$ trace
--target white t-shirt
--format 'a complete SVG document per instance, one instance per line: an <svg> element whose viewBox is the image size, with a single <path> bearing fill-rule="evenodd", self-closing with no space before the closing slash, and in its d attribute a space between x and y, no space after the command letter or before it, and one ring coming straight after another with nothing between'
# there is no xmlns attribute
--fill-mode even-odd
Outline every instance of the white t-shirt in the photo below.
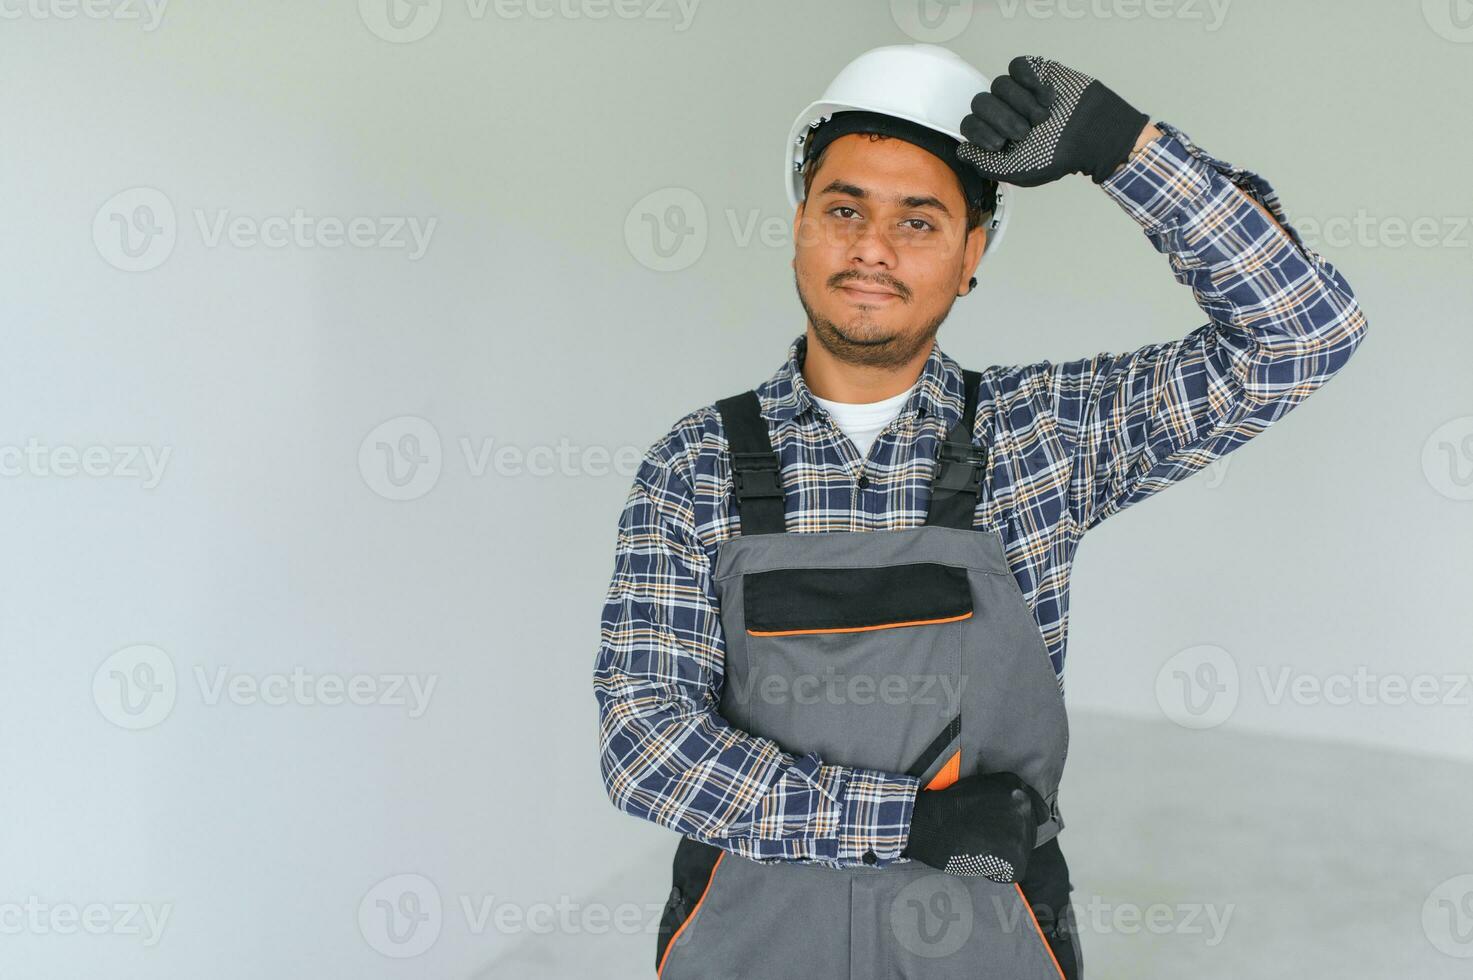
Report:
<svg viewBox="0 0 1473 980"><path fill-rule="evenodd" d="M881 431L897 416L915 388L913 384L909 389L889 398L869 403L845 403L832 401L813 395L814 400L829 412L838 426L854 444L861 458L866 458L871 447Z"/></svg>

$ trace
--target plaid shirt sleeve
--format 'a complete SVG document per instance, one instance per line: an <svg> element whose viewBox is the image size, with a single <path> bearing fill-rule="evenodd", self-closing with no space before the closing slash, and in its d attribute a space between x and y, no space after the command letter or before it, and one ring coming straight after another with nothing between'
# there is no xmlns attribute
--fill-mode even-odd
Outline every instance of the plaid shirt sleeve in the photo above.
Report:
<svg viewBox="0 0 1473 980"><path fill-rule="evenodd" d="M1186 477L1245 443L1310 395L1342 367L1364 338L1367 322L1347 281L1325 260L1304 244L1283 213L1275 191L1262 177L1209 156L1173 125L1157 123L1166 135L1149 143L1101 186L1140 225L1155 248L1168 256L1177 281L1187 284L1210 321L1180 340L1048 366L1052 404L1073 459L1067 509L1080 534L1117 512ZM1249 195L1269 210L1282 230L1252 204Z"/></svg>
<svg viewBox="0 0 1473 980"><path fill-rule="evenodd" d="M874 851L876 867L898 858L906 841L918 780L911 776L825 764L816 754L788 754L775 742L732 727L717 711L724 674L724 638L709 556L697 536L690 488L669 463L647 454L636 475L620 518L612 579L606 594L594 680L600 712L601 769L608 795L618 809L752 859L847 866L862 862L865 851Z"/></svg>

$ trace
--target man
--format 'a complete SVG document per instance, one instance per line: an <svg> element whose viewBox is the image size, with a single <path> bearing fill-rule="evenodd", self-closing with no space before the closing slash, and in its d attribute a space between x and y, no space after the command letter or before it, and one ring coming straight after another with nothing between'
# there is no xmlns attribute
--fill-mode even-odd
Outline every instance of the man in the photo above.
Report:
<svg viewBox="0 0 1473 980"><path fill-rule="evenodd" d="M780 368L758 387L688 413L646 453L623 509L595 673L605 788L616 807L682 833L655 961L661 980L728 977L1081 977L1083 967L1059 837L1058 785L1068 741L1062 697L1070 561L1084 531L1245 443L1331 378L1363 339L1367 324L1346 281L1290 230L1267 181L1208 156L1170 123L1155 124L1096 80L1045 58L1018 57L994 84L945 48L902 44L862 54L799 119L791 143L795 283L808 323ZM1034 186L1085 173L1138 222L1210 319L1181 340L1071 361L965 371L934 343L938 328L1001 237L1014 186Z"/></svg>

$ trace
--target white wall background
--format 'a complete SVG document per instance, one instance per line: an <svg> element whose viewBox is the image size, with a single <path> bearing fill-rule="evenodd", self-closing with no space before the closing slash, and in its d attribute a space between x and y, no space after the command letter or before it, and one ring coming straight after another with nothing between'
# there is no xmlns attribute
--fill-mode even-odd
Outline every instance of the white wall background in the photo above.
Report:
<svg viewBox="0 0 1473 980"><path fill-rule="evenodd" d="M395 29L383 0L295 3L0 0L0 185L5 193L0 505L7 518L0 586L0 908L0 974L21 977L465 977L493 963L522 937L473 914L583 894L642 854L673 849L674 835L612 810L599 781L591 672L618 513L636 456L686 411L766 378L801 329L777 156L793 115L859 50L928 37L907 3L530 0L432 0ZM1067 689L1072 709L1160 721L1155 678L1169 658L1204 643L1226 650L1242 681L1235 710L1219 729L1473 760L1473 695L1445 675L1468 677L1473 626L1473 238L1466 95L1473 76L1473 36L1452 0L1402 3L1256 0L1002 4L956 4L940 38L992 74L1018 53L1041 53L1095 74L1144 111L1181 126L1207 150L1268 176L1299 226L1348 276L1370 317L1370 337L1342 375L1234 457L1105 523L1082 548L1075 572ZM1081 177L1028 192L976 299L958 302L939 343L966 366L1078 357L1183 336L1203 318L1139 228ZM1322 682L1361 669L1399 679L1435 676L1437 704L1273 701L1258 671ZM443 903L438 932L415 959L387 957L376 898L400 892L398 874L423 875ZM662 272L643 222L676 198L690 191L706 218ZM249 686L294 674L361 689L368 704L326 704L290 691L275 705ZM391 483L378 442L426 460L406 488ZM121 909L131 903L169 917L157 942L128 930ZM97 917L99 936L68 922L68 910ZM392 684L433 684L421 704ZM345 245L334 221L373 240ZM159 687L143 716L139 681ZM1418 218L1437 231L1406 241Z"/></svg>

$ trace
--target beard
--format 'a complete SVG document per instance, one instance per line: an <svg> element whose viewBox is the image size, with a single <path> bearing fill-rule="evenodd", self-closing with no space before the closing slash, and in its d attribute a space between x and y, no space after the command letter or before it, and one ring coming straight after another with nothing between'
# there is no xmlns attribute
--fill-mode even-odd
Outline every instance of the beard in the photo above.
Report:
<svg viewBox="0 0 1473 980"><path fill-rule="evenodd" d="M818 340L825 350L837 360L849 364L891 369L910 363L919 353L932 345L940 326L948 316L955 299L937 316L914 333L901 329L883 329L873 320L870 311L857 310L853 322L842 325L822 315L808 299L795 268L794 281L800 302Z"/></svg>

